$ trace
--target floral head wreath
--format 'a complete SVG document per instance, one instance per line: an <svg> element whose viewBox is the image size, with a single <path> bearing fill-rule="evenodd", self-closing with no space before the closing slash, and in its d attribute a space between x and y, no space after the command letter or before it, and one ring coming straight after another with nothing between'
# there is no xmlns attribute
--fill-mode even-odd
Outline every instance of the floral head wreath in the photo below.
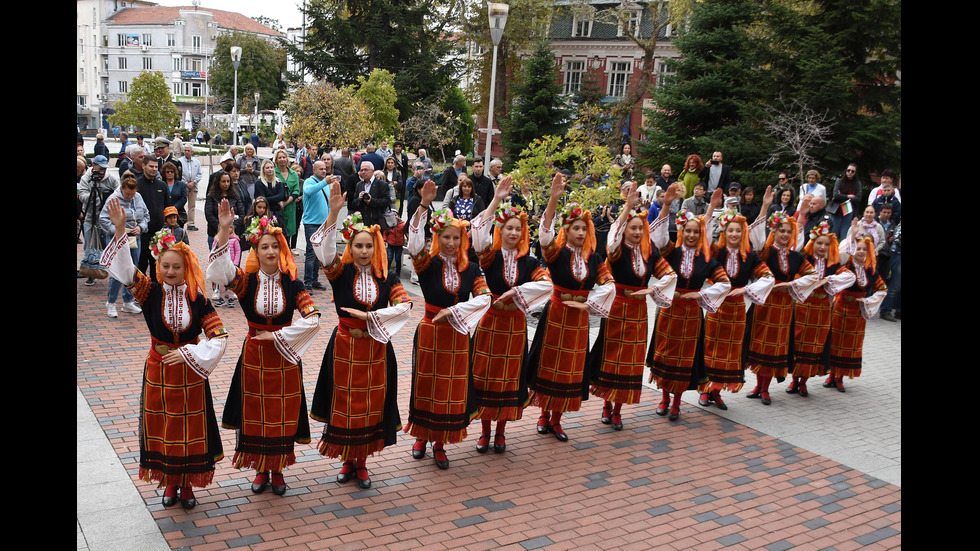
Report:
<svg viewBox="0 0 980 551"><path fill-rule="evenodd" d="M678 229L682 229L688 222L696 219L697 217L693 212L688 209L684 208L677 213L675 223Z"/></svg>
<svg viewBox="0 0 980 551"><path fill-rule="evenodd" d="M344 221L342 235L345 241L350 242L359 231L368 231L369 229L363 222L363 218L361 212L355 212L349 215Z"/></svg>
<svg viewBox="0 0 980 551"><path fill-rule="evenodd" d="M742 227L742 235L738 250L743 260L747 260L748 255L751 250L751 243L749 237L749 230L747 222L745 218L735 210L725 210L719 218L718 224L723 231L719 236L717 246L719 250L728 246L726 233L724 231L729 224L734 223Z"/></svg>
<svg viewBox="0 0 980 551"><path fill-rule="evenodd" d="M832 234L830 224L825 220L820 223L810 230L809 235L809 240L815 240L822 236L828 235Z"/></svg>
<svg viewBox="0 0 980 551"><path fill-rule="evenodd" d="M252 245L257 245L262 236L270 232L273 227L279 227L275 216L268 217L264 216L260 218L254 216L249 225L245 230L244 235Z"/></svg>
<svg viewBox="0 0 980 551"><path fill-rule="evenodd" d="M637 217L641 217L645 219L649 214L647 209L644 209L642 205L638 205L629 211L629 218Z"/></svg>
<svg viewBox="0 0 980 551"><path fill-rule="evenodd" d="M497 208L495 212L495 226L500 227L504 225L509 219L515 216L519 216L524 210L519 206L513 205L509 202L505 203L501 203Z"/></svg>
<svg viewBox="0 0 980 551"><path fill-rule="evenodd" d="M151 240L150 251L151 255L155 261L159 261L160 256L167 250L176 245L177 241L172 231L168 228L163 228L155 233Z"/></svg>
<svg viewBox="0 0 980 551"><path fill-rule="evenodd" d="M809 231L809 239L803 250L804 255L814 256L814 243L818 238L826 236L830 241L830 246L828 247L827 258L828 265L838 264L839 260L839 246L836 236L831 230L830 224L826 220L822 222Z"/></svg>
<svg viewBox="0 0 980 551"><path fill-rule="evenodd" d="M770 230L774 230L780 227L784 223L788 224L792 224L790 221L791 219L796 220L792 216L788 214L783 211L779 211L773 213L768 219L767 225Z"/></svg>
<svg viewBox="0 0 980 551"><path fill-rule="evenodd" d="M724 228L730 223L734 221L740 215L738 211L734 210L725 210L722 214L719 219L719 227Z"/></svg>
<svg viewBox="0 0 980 551"><path fill-rule="evenodd" d="M435 237L451 227L456 227L460 232L460 243L456 253L457 270L464 271L469 265L468 255L469 245L469 241L466 229L470 223L467 221L454 217L452 210L447 207L433 213L432 218L429 222L431 228L434 233L429 253L430 257L434 257L440 254L440 247L439 240Z"/></svg>
<svg viewBox="0 0 980 551"><path fill-rule="evenodd" d="M586 212L578 203L567 203L561 211L561 227L567 230L574 221L582 219Z"/></svg>
<svg viewBox="0 0 980 551"><path fill-rule="evenodd" d="M447 207L434 212L429 222L431 228L436 234L440 233L451 225L455 217L451 209Z"/></svg>

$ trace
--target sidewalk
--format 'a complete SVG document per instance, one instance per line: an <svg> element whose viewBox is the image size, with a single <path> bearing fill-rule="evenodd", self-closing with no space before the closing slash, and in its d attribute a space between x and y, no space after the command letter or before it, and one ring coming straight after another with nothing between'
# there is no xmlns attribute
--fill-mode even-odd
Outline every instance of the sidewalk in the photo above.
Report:
<svg viewBox="0 0 980 551"><path fill-rule="evenodd" d="M105 280L87 288L77 279L77 549L361 549L365 548L568 549L792 549L901 548L901 324L874 320L868 323L863 374L842 393L813 384L809 399L784 393L785 384L773 384L773 404L767 407L741 393L727 396L728 412L696 406L697 393L686 392L680 420L674 423L653 414L660 393L645 388L642 404L623 407L625 429L619 433L598 422L601 399L584 402L582 411L565 415L568 444L534 432L535 410L526 410L524 419L508 425L506 454L475 453L478 424L463 443L446 446L452 466L447 472L436 469L430 450L420 462L410 458L412 439L406 435L368 463L374 485L367 491L334 482L341 463L324 459L315 451L323 425L312 420L313 444L296 446L297 464L286 470L287 494L283 497L248 490L253 473L230 468L236 438L232 431L221 430L226 458L218 464L213 485L196 492L199 506L190 512L161 506L162 490L138 480L138 418L142 367L148 339L142 316L120 313L118 320L105 317ZM232 340L210 381L219 420L246 324L238 307L218 309ZM323 313L321 333L307 354L304 375L307 398L311 398L329 333L338 320L328 290L313 293ZM413 322L393 341L398 359L398 400L403 423L407 420ZM190 232L194 252L205 259L206 231ZM418 307L422 304L419 288L408 283L406 266L404 280Z"/></svg>

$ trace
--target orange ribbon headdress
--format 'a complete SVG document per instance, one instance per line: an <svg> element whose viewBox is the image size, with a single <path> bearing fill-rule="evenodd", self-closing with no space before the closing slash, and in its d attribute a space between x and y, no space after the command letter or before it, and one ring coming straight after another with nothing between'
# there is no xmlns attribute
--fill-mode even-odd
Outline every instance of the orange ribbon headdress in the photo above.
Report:
<svg viewBox="0 0 980 551"><path fill-rule="evenodd" d="M789 224L791 227L791 233L790 240L786 247L790 250L795 250L798 236L798 229L797 220L794 216L786 214L783 210L772 214L768 220L768 227L772 230L776 230L783 224ZM767 239L764 247L759 256L765 261L768 257L768 252L774 242L775 231L771 231Z"/></svg>
<svg viewBox="0 0 980 551"><path fill-rule="evenodd" d="M246 231L245 236L253 245L246 259L245 269L246 273L256 273L261 269L256 248L261 237L268 234L276 238L279 244L279 256L278 267L280 271L289 275L290 279L295 280L297 271L290 249L281 228L275 225L275 218L262 217L261 219L253 219L252 223Z"/></svg>
<svg viewBox="0 0 980 551"><path fill-rule="evenodd" d="M530 233L527 221L528 219L527 213L520 207L507 202L499 205L495 212L495 221L498 231L494 232L493 241L491 248L495 251L499 251L502 246L502 231L499 230L511 219L515 217L521 221L522 226L521 235L517 245L518 257L524 256L529 253Z"/></svg>
<svg viewBox="0 0 980 551"><path fill-rule="evenodd" d="M737 211L731 210L723 212L719 220L719 225L722 230L717 245L719 249L727 247L727 241L725 231L728 225L732 223L741 226L742 230L741 240L738 249L742 260L745 261L751 249L751 245L749 237L749 229L747 221L745 217L740 215Z"/></svg>
<svg viewBox="0 0 980 551"><path fill-rule="evenodd" d="M582 247L582 255L583 259L588 260L590 256L596 249L596 239L594 227L590 211L585 210L577 203L570 203L565 205L561 212L561 229L557 236L557 244L560 248L566 246L566 231L575 221L582 220L586 223L586 237Z"/></svg>
<svg viewBox="0 0 980 551"><path fill-rule="evenodd" d="M373 254L371 262L374 274L378 278L384 279L388 272L388 262L387 253L383 239L380 225L365 226L360 212L355 212L347 217L343 223L343 230L342 235L347 244L341 261L346 264L354 263L351 251L353 238L360 232L367 232L371 235L373 242Z"/></svg>
<svg viewBox="0 0 980 551"><path fill-rule="evenodd" d="M204 286L205 279L198 260L187 244L178 242L169 228L164 228L155 233L151 240L150 251L153 258L158 261L165 251L173 251L183 255L185 267L185 282L187 286L187 298L192 301L196 299L198 289L207 297L207 292ZM159 266L156 271L156 278L159 283L163 283L163 274Z"/></svg>
<svg viewBox="0 0 980 551"><path fill-rule="evenodd" d="M839 246L837 238L835 234L831 232L830 224L826 220L822 222L809 231L809 239L803 250L804 255L813 256L813 245L817 238L824 236L828 236L830 243L827 256L827 265L833 265L839 263Z"/></svg>
<svg viewBox="0 0 980 551"><path fill-rule="evenodd" d="M466 228L470 225L469 222L454 217L453 212L447 207L434 212L429 223L434 235L430 250L430 257L434 257L440 254L439 240L437 236L452 226L456 228L460 231L461 236L460 245L457 250L457 269L461 271L465 270L468 266L469 261L468 256L469 244L469 240Z"/></svg>
<svg viewBox="0 0 980 551"><path fill-rule="evenodd" d="M711 256L710 242L707 234L706 223L703 216L697 216L688 209L681 209L676 216L675 223L678 229L678 234L675 246L679 249L683 244L683 232L684 228L688 222L694 221L698 223L700 227L700 239L696 249L700 251L704 256L705 260L710 260Z"/></svg>
<svg viewBox="0 0 980 551"><path fill-rule="evenodd" d="M872 237L866 234L859 234L856 238L856 242L865 242L867 252L864 264L864 268L867 269L869 268L876 272L876 254L874 241Z"/></svg>
<svg viewBox="0 0 980 551"><path fill-rule="evenodd" d="M649 224L647 220L648 211L641 206L638 206L629 212L629 217L627 220L627 225L634 218L640 218L643 223L643 227L640 245L641 254L644 260L648 259L651 253L651 243L649 231Z"/></svg>

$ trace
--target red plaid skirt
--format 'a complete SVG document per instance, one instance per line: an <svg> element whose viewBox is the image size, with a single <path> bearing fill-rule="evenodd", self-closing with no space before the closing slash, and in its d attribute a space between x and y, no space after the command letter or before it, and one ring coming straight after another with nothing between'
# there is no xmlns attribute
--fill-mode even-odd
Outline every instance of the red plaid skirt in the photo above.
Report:
<svg viewBox="0 0 980 551"><path fill-rule="evenodd" d="M522 418L523 410L529 403L525 377L522 372L527 349L527 322L524 313L518 309L513 311L491 308L481 320L474 337L473 370L475 404L479 407L476 418L494 420L518 420Z"/></svg>
<svg viewBox="0 0 980 551"><path fill-rule="evenodd" d="M703 320L701 308L696 300L683 300L675 298L671 306L658 311L651 359L648 355L648 364L651 368L650 381L654 381L659 389L672 393L679 393L698 387L707 380L702 381L703 359L698 357L699 343L702 339ZM698 291L691 289L678 289L674 292L681 294Z"/></svg>
<svg viewBox="0 0 980 551"><path fill-rule="evenodd" d="M794 307L794 302L790 294L785 289L781 288L771 292L766 303L762 305L755 305L753 312L750 343L745 365L759 376L786 377L790 363L790 340Z"/></svg>
<svg viewBox="0 0 980 551"><path fill-rule="evenodd" d="M151 348L144 367L140 414L140 457L139 478L147 482L159 480L159 486L205 487L212 482L215 463L224 457L208 381L189 368L186 364L170 365L162 363L162 355ZM172 344L154 340L152 344Z"/></svg>
<svg viewBox="0 0 980 551"><path fill-rule="evenodd" d="M408 421L404 430L416 438L428 441L455 443L463 441L467 434L466 428L471 420L469 362L469 336L458 332L445 319L433 324L431 317L441 309L426 305L426 315L420 323L415 334L413 365L413 376Z"/></svg>
<svg viewBox="0 0 980 551"><path fill-rule="evenodd" d="M583 399L584 373L589 344L589 311L567 307L559 296L563 293L586 297L589 291L576 291L560 288L556 286L550 302L543 313L537 330L543 336L534 338L538 352L535 374L531 387L533 404L548 411L566 412L579 410Z"/></svg>
<svg viewBox="0 0 980 551"><path fill-rule="evenodd" d="M832 310L830 298L824 289L816 289L804 303L795 305L794 336L794 358L793 375L799 377L814 377L823 375L826 370L825 355L831 324Z"/></svg>
<svg viewBox="0 0 980 551"><path fill-rule="evenodd" d="M705 322L705 363L710 383L708 390L712 392L726 390L735 393L741 389L744 383L744 377L742 363L742 354L746 322L746 311L744 298L728 296L716 312L707 314Z"/></svg>
<svg viewBox="0 0 980 551"><path fill-rule="evenodd" d="M863 342L864 338L866 321L861 314L859 303L854 299L866 296L864 292L844 291L836 297L834 304L831 323L830 356L829 364L832 376L836 378L854 378L860 376L862 369Z"/></svg>
<svg viewBox="0 0 980 551"><path fill-rule="evenodd" d="M642 377L646 354L647 340L647 306L645 297L635 298L625 296L624 290L639 290L641 287L632 287L616 284L617 293L608 317L602 321L599 338L594 346L593 354L600 353L598 357L590 355L590 364L594 361L600 362L590 390L592 394L607 401L630 404L639 404L642 386Z"/></svg>
<svg viewBox="0 0 980 551"><path fill-rule="evenodd" d="M309 424L301 368L285 359L276 348L274 341L260 341L253 339L258 326L251 324L233 380L222 421L223 427L237 429L237 442L233 463L234 467L277 472L295 463L294 442L310 443ZM263 327L267 330L279 330L278 326Z"/></svg>

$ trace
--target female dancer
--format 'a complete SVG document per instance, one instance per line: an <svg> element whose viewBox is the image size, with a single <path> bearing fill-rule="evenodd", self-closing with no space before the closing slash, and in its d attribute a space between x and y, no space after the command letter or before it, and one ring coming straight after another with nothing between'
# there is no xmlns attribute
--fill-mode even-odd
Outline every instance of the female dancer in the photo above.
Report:
<svg viewBox="0 0 980 551"><path fill-rule="evenodd" d="M860 376L862 369L862 357L866 320L871 319L878 311L888 289L877 271L874 240L869 236L860 234L858 230L859 221L853 218L850 235L840 244L840 259L855 275L855 282L835 298L831 323L830 354L829 364L830 376L824 384L825 387L835 387L841 392L845 392L843 377L854 378Z"/></svg>
<svg viewBox="0 0 980 551"><path fill-rule="evenodd" d="M477 444L477 452L484 453L489 449L491 422L497 420L493 451L501 454L507 449L504 433L507 421L522 419L523 410L529 403L524 365L527 354L527 325L525 316L542 306L552 293L550 277L537 258L529 254L530 242L527 215L521 208L500 202L511 193L511 177L507 176L499 184L489 207L474 219L472 227L474 246L492 294L493 306L481 320L475 334L473 360L474 396L478 411L476 417L482 420L482 432ZM493 222L497 226L491 242L490 227Z"/></svg>
<svg viewBox="0 0 980 551"><path fill-rule="evenodd" d="M723 191L719 188L713 193L711 203L705 215L698 217L686 209L679 211L676 218L678 236L676 244L668 242L667 219L670 205L678 193L678 184L671 184L666 192L664 207L651 229L653 243L660 251L678 277L677 286L672 304L658 313L656 326L646 363L651 369L650 380L655 382L664 395L655 413L662 416L669 414L669 420L678 420L681 396L684 391L696 388L708 380L704 370L704 326L701 309L715 313L723 302L731 287L728 277L716 259L712 258L705 220L711 218L715 204L719 204ZM713 281L710 287L702 289L707 280Z"/></svg>
<svg viewBox="0 0 980 551"><path fill-rule="evenodd" d="M219 206L219 228L207 272L208 279L227 286L238 296L249 328L228 394L222 420L223 427L237 430L237 442L233 463L235 468L254 468L257 472L251 488L254 493L262 493L270 480L275 495L283 495L286 490L282 469L295 463L294 442L309 443L310 435L302 373L301 358L312 342L318 330L320 313L300 280L296 280L296 267L281 228L272 224L269 218L254 219L245 233L255 246L248 254L244 271L232 264L228 252L228 241L235 215L226 199ZM301 317L293 322L293 310L298 310Z"/></svg>
<svg viewBox="0 0 980 551"><path fill-rule="evenodd" d="M635 404L640 401L644 360L646 356L647 334L647 305L645 297L649 294L659 307L668 308L672 303L677 277L669 265L651 245L646 208L638 207L641 196L633 183L631 188L627 189L627 202L621 214L610 227L607 262L615 280L616 295L608 318L602 319L598 337L588 357L588 369L592 380L591 394L604 399L600 421L604 424L611 424L614 430L622 430L621 408L623 404Z"/></svg>
<svg viewBox="0 0 980 551"><path fill-rule="evenodd" d="M162 502L165 507L175 505L179 490L181 505L188 510L196 505L192 487L205 487L212 482L215 463L224 457L207 377L216 366L226 347L227 333L204 292L204 278L197 259L186 244L177 242L168 228L158 232L151 241L150 253L157 258L156 282L135 269L126 238L126 212L114 197L107 205L109 217L115 228L114 237L101 256L101 263L114 278L126 285L143 308L143 314L151 336L152 345L145 363L140 404L140 478L145 481L157 481L165 490ZM202 330L206 339L198 341Z"/></svg>
<svg viewBox="0 0 980 551"><path fill-rule="evenodd" d="M717 222L723 231L711 254L723 268L731 283L732 289L716 312L706 314L705 331L706 336L704 360L708 375L709 385L701 390L699 405L707 406L714 402L720 410L728 410L720 395L722 389L737 393L744 384L743 356L742 352L746 323L746 300L754 304L764 304L775 282L772 273L756 252L752 251L749 238L749 225L745 217L734 211L725 211Z"/></svg>
<svg viewBox="0 0 980 551"><path fill-rule="evenodd" d="M561 228L556 238L554 230L558 200L564 195L565 176L559 172L553 179L549 202L545 210L539 234L544 258L549 268L554 286L550 302L544 308L529 352L528 383L533 393L532 402L542 410L536 427L539 434L553 433L559 441L566 442L568 438L560 423L563 412L579 410L583 399L588 397L589 380L584 373L589 343L589 313L607 318L615 297L615 286L609 267L595 252L596 242L590 213L574 203L566 205L561 214Z"/></svg>
<svg viewBox="0 0 980 551"><path fill-rule="evenodd" d="M433 441L433 452L436 464L441 469L448 469L449 463L444 447L445 442L454 443L462 441L475 408L470 401L469 337L490 306L490 293L479 265L469 261L467 253L469 246L466 230L467 222L456 219L448 209L436 211L431 222L433 237L430 251L423 250L425 241L422 227L428 217L428 210L437 193L435 183L428 179L421 190L421 203L411 222L408 246L426 303L425 316L418 326L414 339L413 376L408 423L405 430L416 438L412 453L414 458L422 459L427 441Z"/></svg>
<svg viewBox="0 0 980 551"><path fill-rule="evenodd" d="M838 241L827 220L810 230L808 241L802 252L820 280L806 301L796 305L794 319L793 379L787 389L787 393L797 393L803 397L809 396L806 384L809 377L821 375L825 372L827 347L832 315L831 298L854 283L856 277L847 267L840 264ZM804 198L804 208L798 221L802 223L810 199Z"/></svg>
<svg viewBox="0 0 980 551"><path fill-rule="evenodd" d="M783 212L776 212L768 218L769 236L765 238L765 226L761 218L750 227L750 238L761 259L765 262L777 282L766 303L754 307L746 338L749 342L745 365L757 375L757 384L747 398L761 398L763 405L771 405L769 386L773 376L783 380L788 371L791 357L790 342L794 309L793 302L803 303L819 281L810 263L795 249L798 238L797 220ZM767 212L773 198L771 187L765 192L762 210Z"/></svg>
<svg viewBox="0 0 980 551"><path fill-rule="evenodd" d="M338 214L346 203L346 194L341 193L338 176L329 175L334 181L329 187L330 213L320 229L311 236L311 244L333 289L339 320L324 354L310 413L313 418L325 424L318 450L322 456L342 459L343 465L337 477L338 483L346 483L356 474L358 487L365 489L370 488L371 482L366 466L367 457L394 443L401 424L397 407L396 362L390 339L409 319L411 300L396 276L388 274L387 256L379 225L365 226L359 213L352 213L342 225L346 247L342 256L336 252L336 223Z"/></svg>

